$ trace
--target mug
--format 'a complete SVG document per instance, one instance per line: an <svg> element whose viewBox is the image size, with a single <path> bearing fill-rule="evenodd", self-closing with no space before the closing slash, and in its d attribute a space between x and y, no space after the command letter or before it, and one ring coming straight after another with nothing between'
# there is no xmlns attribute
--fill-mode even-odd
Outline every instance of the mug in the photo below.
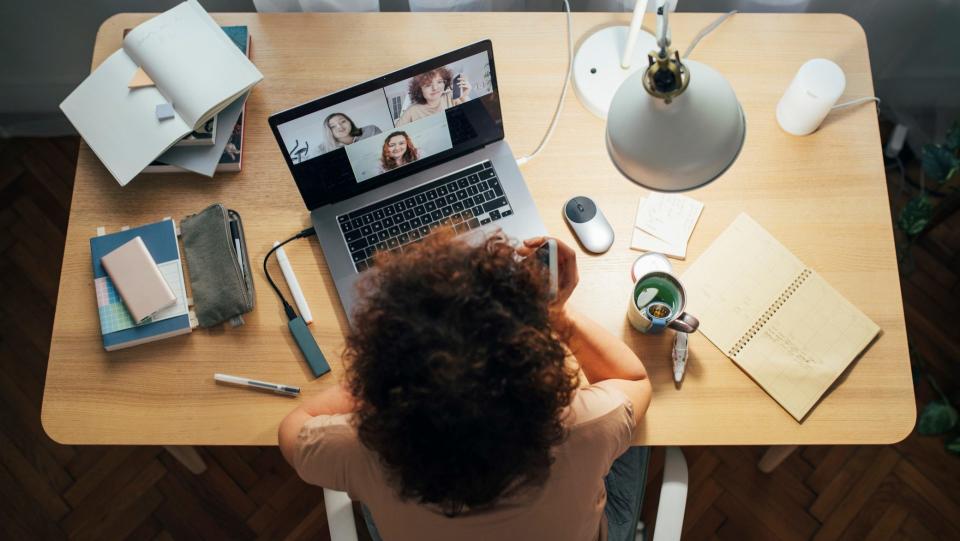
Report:
<svg viewBox="0 0 960 541"><path fill-rule="evenodd" d="M643 333L657 333L668 327L679 332L692 333L699 327L699 321L693 316L684 312L685 302L685 291L681 283L672 274L662 271L651 271L638 278L634 286L628 308L627 317L633 327Z"/></svg>

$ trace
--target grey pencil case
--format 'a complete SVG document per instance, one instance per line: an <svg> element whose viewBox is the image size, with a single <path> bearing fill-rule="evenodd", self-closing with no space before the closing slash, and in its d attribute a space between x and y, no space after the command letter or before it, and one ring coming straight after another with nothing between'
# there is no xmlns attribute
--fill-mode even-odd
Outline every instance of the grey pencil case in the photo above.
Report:
<svg viewBox="0 0 960 541"><path fill-rule="evenodd" d="M185 217L181 224L181 237L187 264L197 320L200 327L210 327L229 320L235 325L243 324L241 315L254 309L254 287L242 223L239 214L217 203L196 214ZM231 221L235 221L242 254L238 257L231 229Z"/></svg>

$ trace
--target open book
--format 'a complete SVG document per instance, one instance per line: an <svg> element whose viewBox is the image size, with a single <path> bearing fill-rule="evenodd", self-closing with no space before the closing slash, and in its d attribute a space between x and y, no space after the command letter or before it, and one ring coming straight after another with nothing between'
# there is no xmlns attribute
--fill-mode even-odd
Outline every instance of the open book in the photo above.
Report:
<svg viewBox="0 0 960 541"><path fill-rule="evenodd" d="M157 157L187 134L200 128L211 118L246 92L262 79L262 75L195 0L189 0L133 28L123 40L123 47L105 60L60 106L63 111L89 145L121 185L125 185ZM129 81L140 66L156 85L140 88L128 88ZM173 117L161 121L156 112L157 105L170 103L175 111Z"/></svg>
<svg viewBox="0 0 960 541"><path fill-rule="evenodd" d="M687 295L687 311L699 317L701 332L739 366L798 421L802 420L839 376L879 333L879 327L835 290L815 271L806 266L772 236L746 214L740 214L682 276Z"/></svg>

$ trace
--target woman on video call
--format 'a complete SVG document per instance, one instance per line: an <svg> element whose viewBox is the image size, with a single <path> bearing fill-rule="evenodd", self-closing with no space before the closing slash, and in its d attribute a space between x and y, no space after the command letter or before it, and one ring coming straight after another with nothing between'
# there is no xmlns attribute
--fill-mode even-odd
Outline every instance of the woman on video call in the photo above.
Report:
<svg viewBox="0 0 960 541"><path fill-rule="evenodd" d="M419 152L406 132L402 131L397 131L392 133L385 139L382 150L381 161L381 167L384 172L395 169L419 159Z"/></svg>
<svg viewBox="0 0 960 541"><path fill-rule="evenodd" d="M324 125L324 141L320 146L320 155L353 143L370 137L382 133L381 129L374 125L368 125L361 128L358 128L351 118L342 113L332 113L325 118Z"/></svg>
<svg viewBox="0 0 960 541"><path fill-rule="evenodd" d="M409 96L412 103L402 114L397 121L398 127L432 115L469 100L469 93L472 87L466 77L461 74L457 76L456 80L460 95L455 100L453 96L453 74L447 67L441 67L417 76L412 79L409 85Z"/></svg>

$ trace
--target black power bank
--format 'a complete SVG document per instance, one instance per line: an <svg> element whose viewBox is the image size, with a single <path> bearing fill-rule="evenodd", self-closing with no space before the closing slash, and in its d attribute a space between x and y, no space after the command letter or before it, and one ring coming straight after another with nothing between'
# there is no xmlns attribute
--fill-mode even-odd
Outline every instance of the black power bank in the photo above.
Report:
<svg viewBox="0 0 960 541"><path fill-rule="evenodd" d="M288 326L295 340L314 376L318 377L330 371L330 368L324 356L302 318L300 316L288 321Z"/></svg>

